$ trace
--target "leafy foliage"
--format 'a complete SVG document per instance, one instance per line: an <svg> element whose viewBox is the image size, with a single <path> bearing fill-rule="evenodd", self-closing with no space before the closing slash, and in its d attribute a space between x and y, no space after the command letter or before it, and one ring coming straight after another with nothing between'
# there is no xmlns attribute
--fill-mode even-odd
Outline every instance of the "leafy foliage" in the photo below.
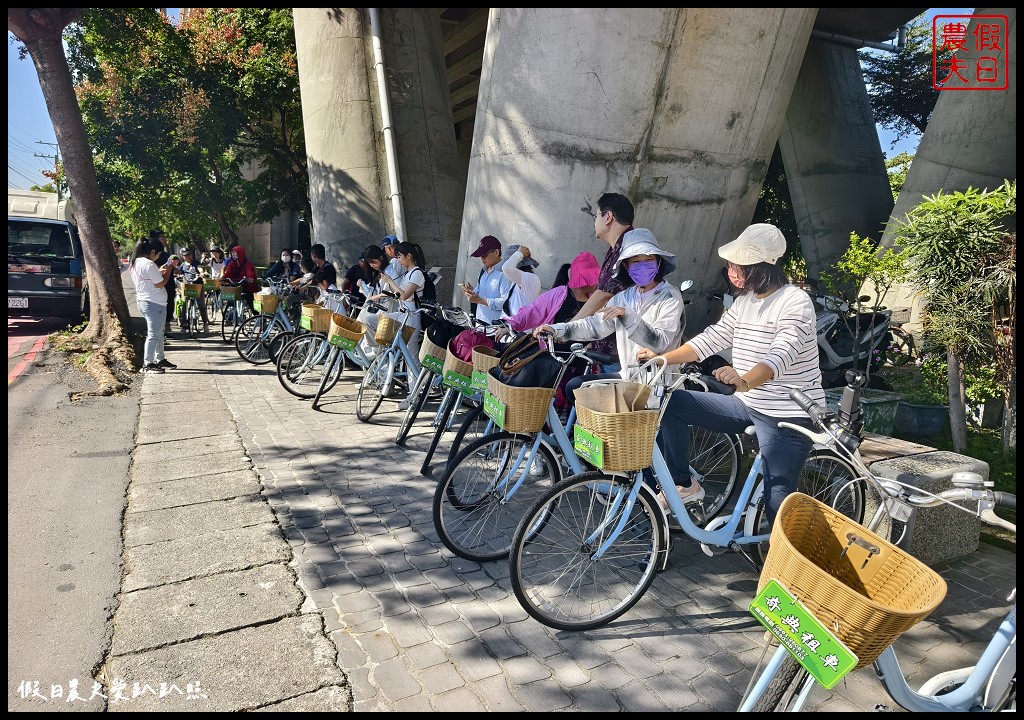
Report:
<svg viewBox="0 0 1024 720"><path fill-rule="evenodd" d="M904 152L899 154L892 158L886 158L885 163L890 185L893 195L894 201L896 200L905 183L914 156L909 153Z"/></svg>
<svg viewBox="0 0 1024 720"><path fill-rule="evenodd" d="M928 345L945 348L949 364L948 371L949 405L955 409L963 406L964 381L962 363L988 355L1002 347L1001 375L1009 388L1016 374L1004 366L1015 368L1015 326L1010 324L1008 337L1003 339L1004 310L1015 303L1015 236L1007 227L1015 218L1015 181L1008 181L993 191L969 188L965 191L949 193L940 192L925 199L909 211L905 219L896 221L896 244L906 250L911 281L922 292L925 305L924 331ZM966 442L964 429L958 421L952 427L955 446Z"/></svg>
<svg viewBox="0 0 1024 720"><path fill-rule="evenodd" d="M270 219L287 209L308 210L306 166L292 25L290 10L255 8L185 10L177 27L165 15L148 8L91 10L67 37L78 93L110 213L119 234L137 238L153 227L163 227L172 238L187 238L190 245L218 235L226 242L234 242L237 226Z"/></svg>
<svg viewBox="0 0 1024 720"><path fill-rule="evenodd" d="M909 24L904 48L896 52L864 52L861 57L861 66L867 86L869 99L877 124L896 133L894 144L906 136L918 133L923 134L940 92L932 86L932 49L930 25L922 15ZM953 54L946 49L940 53L940 62Z"/></svg>

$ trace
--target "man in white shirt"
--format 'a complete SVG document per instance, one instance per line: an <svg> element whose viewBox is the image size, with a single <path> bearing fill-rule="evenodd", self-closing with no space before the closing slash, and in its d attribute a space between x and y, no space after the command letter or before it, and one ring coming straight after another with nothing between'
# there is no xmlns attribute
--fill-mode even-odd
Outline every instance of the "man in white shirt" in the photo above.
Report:
<svg viewBox="0 0 1024 720"><path fill-rule="evenodd" d="M398 238L392 234L384 237L381 245L389 260L383 271L388 276L397 281L406 271L401 265L396 255L397 246L399 242Z"/></svg>
<svg viewBox="0 0 1024 720"><path fill-rule="evenodd" d="M483 267L475 288L471 282L463 283L462 288L468 301L476 305L475 315L478 319L492 324L501 319L503 312L502 308L512 289L512 283L501 270L501 243L495 236L489 235L482 238L477 249L472 253L472 257L480 258Z"/></svg>
<svg viewBox="0 0 1024 720"><path fill-rule="evenodd" d="M541 291L541 279L532 271L540 265L532 256L528 247L516 244L506 248L501 266L502 271L512 284L510 293L502 306L502 316L512 317L523 307L534 301L539 295Z"/></svg>

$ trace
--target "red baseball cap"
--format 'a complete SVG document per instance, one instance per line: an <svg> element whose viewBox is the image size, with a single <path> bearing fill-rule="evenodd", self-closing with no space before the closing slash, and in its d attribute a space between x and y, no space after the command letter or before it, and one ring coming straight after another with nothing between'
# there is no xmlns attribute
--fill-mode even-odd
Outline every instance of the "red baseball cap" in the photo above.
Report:
<svg viewBox="0 0 1024 720"><path fill-rule="evenodd" d="M489 235L482 238L478 247L471 255L473 257L482 257L492 250L501 250L501 243L497 238L491 235Z"/></svg>

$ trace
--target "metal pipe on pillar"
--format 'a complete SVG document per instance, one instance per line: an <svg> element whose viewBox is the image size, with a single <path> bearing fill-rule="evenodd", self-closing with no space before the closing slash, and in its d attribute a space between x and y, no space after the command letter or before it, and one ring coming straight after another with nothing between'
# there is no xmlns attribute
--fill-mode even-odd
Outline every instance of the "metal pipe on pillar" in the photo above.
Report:
<svg viewBox="0 0 1024 720"><path fill-rule="evenodd" d="M381 110L381 118L388 172L389 188L388 196L391 200L394 223L394 234L401 242L406 240L404 216L394 137L394 133L382 49L381 29L379 9L370 7L369 13L373 55Z"/></svg>

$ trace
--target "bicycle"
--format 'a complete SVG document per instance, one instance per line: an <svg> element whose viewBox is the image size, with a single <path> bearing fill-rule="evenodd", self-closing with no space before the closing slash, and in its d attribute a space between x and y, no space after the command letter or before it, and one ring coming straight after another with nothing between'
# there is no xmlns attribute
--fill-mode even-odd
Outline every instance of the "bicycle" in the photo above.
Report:
<svg viewBox="0 0 1024 720"><path fill-rule="evenodd" d="M202 294L203 288L202 283L195 283L181 282L180 287L184 300L184 305L181 311L181 323L188 337L193 339L198 337L201 316L199 306L199 299Z"/></svg>
<svg viewBox="0 0 1024 720"><path fill-rule="evenodd" d="M483 395L487 388L486 373L476 368L478 351L474 349L474 357L468 390L457 396L459 403L448 412L440 424L435 418L435 430L421 465L420 472L423 476L431 474L431 463L435 453L445 436L451 432L459 417L459 409L466 403L468 408L457 424L454 435L449 443L445 466L449 467L467 439L474 440L492 432L495 422L484 414ZM471 320L480 327L487 327L486 333L496 338L503 329L513 336L518 335L503 321L489 326L471 317Z"/></svg>
<svg viewBox="0 0 1024 720"><path fill-rule="evenodd" d="M259 313L240 324L234 334L236 350L241 358L255 365L267 364L275 360L286 342L295 335L297 324L289 311L292 310L284 300L288 291L288 280L272 278L268 281L272 294L259 294L254 297L254 307L259 304Z"/></svg>
<svg viewBox="0 0 1024 720"><path fill-rule="evenodd" d="M409 385L409 379L418 375L420 371L419 361L412 353L407 344L412 338L415 329L407 324L410 315L427 312L425 307L411 310L401 304L397 312L403 313L401 323L379 312L379 322L391 325L382 332L382 327L378 325L378 337L382 338L393 331L394 335L389 344L381 347L376 355L367 367L358 389L356 400L356 417L363 422L369 422L380 406L384 398L390 395L397 380ZM394 293L383 293L395 297Z"/></svg>
<svg viewBox="0 0 1024 720"><path fill-rule="evenodd" d="M324 367L319 385L312 397L312 409L318 410L323 395L334 387L340 378L342 373L350 363L364 371L369 367L371 360L365 353L361 344L351 339L329 337L328 341L331 345L324 362ZM367 300L363 307L368 307L376 312L384 312L385 308L381 305ZM350 315L361 308L350 295ZM367 329L359 323L363 332Z"/></svg>
<svg viewBox="0 0 1024 720"><path fill-rule="evenodd" d="M837 669L826 671L819 655L787 639L787 633L773 629L751 605L752 612L782 641L763 671L755 669L740 704L739 711L798 711L805 706L817 681L829 689L843 676L839 672L872 663L876 674L889 697L906 710L923 712L950 711L1016 711L1016 608L1014 589L1007 601L1014 603L979 656L976 665L934 675L915 692L901 669L893 643L905 628L900 626L844 665L838 660L827 665ZM994 514L997 507L1015 511L1015 495L991 490L993 483L972 472L956 472L952 478L954 488L934 495L907 484L874 476L854 450L858 442L858 430L853 430L836 415L794 390L792 396L812 418L819 432L801 430L816 442L843 456L859 472L852 484L877 493L878 501L865 529L897 547L909 539L916 509L946 504L978 517L984 522L1015 531L1015 524ZM802 598L812 616L805 628L814 627L814 642L831 642L835 635L857 647L857 629L809 597ZM870 545L871 534L865 534L855 542L870 549L866 563L876 554L880 560L887 548ZM896 597L908 592L906 574L900 574ZM977 503L974 511L955 502ZM870 596L865 589L857 589L856 594ZM855 536L856 529L845 537ZM770 592L776 588L764 586Z"/></svg>
<svg viewBox="0 0 1024 720"><path fill-rule="evenodd" d="M481 562L499 559L508 555L514 531L525 509L562 477L561 459L565 461L571 472L579 473L585 470L582 460L573 453L569 433L576 416L572 410L564 424L554 408L554 391L570 363L579 358L587 358L593 362L606 363L610 360L606 355L585 349L582 344L576 343L568 353L551 352L561 366L551 389L529 388L522 391L531 394L530 401L534 408L530 417L512 418L502 402L489 392L484 395L484 411L499 429L466 445L448 468L435 490L432 513L435 529L446 547L460 557ZM542 428L546 421L547 431Z"/></svg>
<svg viewBox="0 0 1024 720"><path fill-rule="evenodd" d="M517 528L509 557L512 586L519 601L534 619L559 630L587 630L605 625L631 609L652 584L656 573L668 565L670 516L684 535L698 542L705 555L714 556L727 550L739 551L756 570L758 562L752 554L768 540L767 510L763 502L763 461L759 451L754 457L745 480L737 490L715 492L718 516L700 518L673 492L663 493L669 509L665 510L657 498L655 485L672 488L673 481L658 444L652 441L650 465L643 470L620 471L598 469L568 477L540 498L524 515ZM684 372L662 392L657 391L665 368L662 358L655 358L641 366L637 374L654 387L660 401L656 426L660 425L670 394L686 382L692 371ZM730 395L736 389L706 375L700 377L705 388ZM827 496L835 492L834 486L823 484L819 491Z"/></svg>
<svg viewBox="0 0 1024 720"><path fill-rule="evenodd" d="M222 305L221 337L225 343L234 344L236 330L246 320L252 317L253 312L242 296L242 287L240 283L234 283L226 279L220 279L220 301Z"/></svg>
<svg viewBox="0 0 1024 720"><path fill-rule="evenodd" d="M443 427L449 423L449 419L467 395L468 389L464 382L457 387L453 386L456 381L455 376L444 372L446 360L441 360L427 352L428 347L435 347L425 335L421 342L420 360L421 364L420 371L406 401L406 411L396 435L395 444L403 446L418 415L425 406L428 398L435 387L437 378L441 378L446 388L433 421L434 427ZM486 324L473 318L462 308L454 307L445 307L422 300L421 305L426 311L447 321L466 328ZM433 440L427 456L432 456L436 444Z"/></svg>
<svg viewBox="0 0 1024 720"><path fill-rule="evenodd" d="M336 338L329 333L310 332L296 334L285 343L277 357L276 366L279 382L291 394L302 399L314 398L333 388L340 376L340 372L335 372L335 354L341 351L338 342L344 338ZM345 293L320 290L322 303L334 314L348 315L354 297ZM352 341L350 351L357 352L357 345Z"/></svg>
<svg viewBox="0 0 1024 720"><path fill-rule="evenodd" d="M217 318L217 312L221 309L220 290L220 278L203 277L204 295L204 301L206 305L207 317L211 323L215 322Z"/></svg>

